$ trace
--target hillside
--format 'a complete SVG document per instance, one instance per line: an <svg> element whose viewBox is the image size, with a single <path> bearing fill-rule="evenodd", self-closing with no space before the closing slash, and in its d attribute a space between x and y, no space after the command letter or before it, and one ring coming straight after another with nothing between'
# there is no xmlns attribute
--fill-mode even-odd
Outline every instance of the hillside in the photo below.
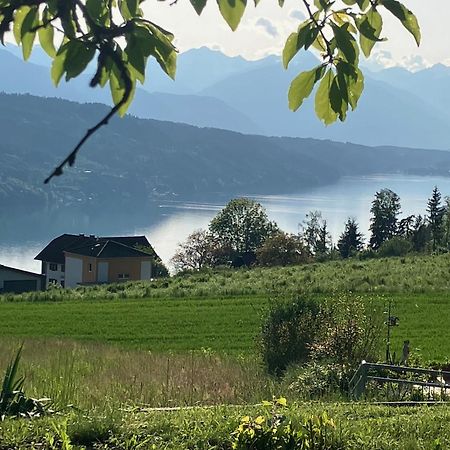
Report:
<svg viewBox="0 0 450 450"><path fill-rule="evenodd" d="M9 212L2 220L3 236L18 235L31 228L18 214L25 212L34 216L34 233L41 227L49 233L60 219L54 216L64 211L68 223L81 225L89 217L109 222L112 213L116 224L136 225L148 216L151 205L164 199L193 200L212 199L219 200L245 194L268 194L298 192L304 189L336 182L341 176L380 173L404 173L447 174L450 169L450 153L435 151L394 148L373 148L356 145L309 139L277 138L241 134L229 131L127 117L123 119L115 119L98 133L83 149L75 167L66 171L64 176L44 186L43 181L57 163L64 158L87 128L91 126L105 113L107 107L97 104L84 105L57 99L46 99L25 95L12 95L0 94L0 153L2 160L0 171L0 202L3 211ZM128 220L130 212L134 213L133 221Z"/></svg>

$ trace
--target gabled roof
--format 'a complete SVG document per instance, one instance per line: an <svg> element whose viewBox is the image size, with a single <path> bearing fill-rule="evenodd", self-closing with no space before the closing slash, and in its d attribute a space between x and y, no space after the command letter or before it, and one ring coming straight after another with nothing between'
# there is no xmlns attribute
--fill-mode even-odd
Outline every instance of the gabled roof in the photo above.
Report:
<svg viewBox="0 0 450 450"><path fill-rule="evenodd" d="M157 254L156 254L145 236L137 236L99 237L84 235L63 234L50 242L35 258L37 260L48 262L64 264L64 251L70 252L74 249L86 246L92 246L100 242L112 241L132 248L136 246L143 247L150 247L154 253L150 255L155 258L159 258Z"/></svg>
<svg viewBox="0 0 450 450"><path fill-rule="evenodd" d="M5 270L10 271L21 274L26 275L33 276L38 278L42 278L46 276L41 274L40 274L23 270L12 267L7 266L0 264L0 270Z"/></svg>
<svg viewBox="0 0 450 450"><path fill-rule="evenodd" d="M139 250L116 241L102 238L97 241L97 242L68 250L66 252L90 257L107 259L112 258L135 257L143 257L150 258L152 255Z"/></svg>

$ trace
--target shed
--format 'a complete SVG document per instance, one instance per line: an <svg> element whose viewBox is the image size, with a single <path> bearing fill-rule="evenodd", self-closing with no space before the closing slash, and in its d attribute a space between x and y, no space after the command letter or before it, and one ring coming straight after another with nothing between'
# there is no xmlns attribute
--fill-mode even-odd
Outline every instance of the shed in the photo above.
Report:
<svg viewBox="0 0 450 450"><path fill-rule="evenodd" d="M45 289L45 276L35 273L3 265L0 265L0 293L18 293L34 291L39 291Z"/></svg>

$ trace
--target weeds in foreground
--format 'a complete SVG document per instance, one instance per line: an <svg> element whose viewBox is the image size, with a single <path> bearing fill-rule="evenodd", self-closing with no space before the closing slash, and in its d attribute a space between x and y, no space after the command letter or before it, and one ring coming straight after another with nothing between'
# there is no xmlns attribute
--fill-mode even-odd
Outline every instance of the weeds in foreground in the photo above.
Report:
<svg viewBox="0 0 450 450"><path fill-rule="evenodd" d="M238 450L321 450L336 449L340 448L335 435L336 426L333 420L329 418L326 412L308 417L305 421L299 424L295 424L285 416L286 399L282 397L271 402L263 401L264 415L260 415L253 419L249 416L243 417L239 426L233 434L232 450Z"/></svg>
<svg viewBox="0 0 450 450"><path fill-rule="evenodd" d="M39 417L46 413L45 403L50 399L34 399L25 395L23 388L25 377L18 377L18 370L23 346L20 346L15 356L8 365L3 379L2 388L0 392L0 420L2 421L7 417Z"/></svg>

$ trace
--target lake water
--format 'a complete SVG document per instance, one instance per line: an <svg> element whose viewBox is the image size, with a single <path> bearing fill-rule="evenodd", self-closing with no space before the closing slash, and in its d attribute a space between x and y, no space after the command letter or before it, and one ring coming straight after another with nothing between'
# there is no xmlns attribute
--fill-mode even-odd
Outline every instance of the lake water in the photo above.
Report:
<svg viewBox="0 0 450 450"><path fill-rule="evenodd" d="M333 185L325 186L296 194L257 196L249 196L261 202L267 210L270 219L276 221L282 230L294 233L298 232L299 226L309 211L320 210L327 223L335 243L348 217L354 217L360 225L360 229L368 237L371 203L376 191L386 187L400 195L403 215L424 214L426 210L426 204L434 186L438 186L443 196L450 195L450 178L405 176L401 175L379 175L363 177L346 177ZM125 230L117 230L117 234L123 233L145 234L163 260L167 263L176 250L177 245L185 239L194 229L206 228L210 220L226 204L226 200L217 202L167 202L159 204L157 213L158 223L145 228ZM25 244L13 243L0 248L0 264L36 271L40 271L40 263L33 260L34 256L49 242L45 240ZM61 230L61 234L65 232L74 232L71 230Z"/></svg>

